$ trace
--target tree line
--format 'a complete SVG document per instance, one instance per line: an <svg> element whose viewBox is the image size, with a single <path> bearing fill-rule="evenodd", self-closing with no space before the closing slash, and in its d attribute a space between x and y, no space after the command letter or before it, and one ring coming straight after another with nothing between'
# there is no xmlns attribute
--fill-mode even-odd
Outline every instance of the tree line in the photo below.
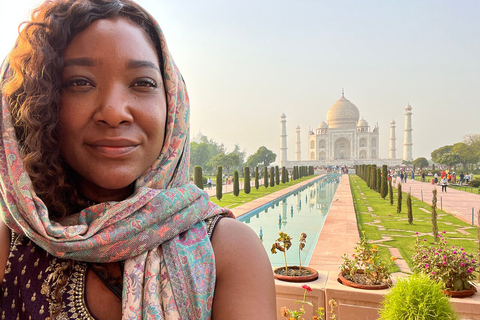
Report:
<svg viewBox="0 0 480 320"><path fill-rule="evenodd" d="M255 167L261 165L268 166L276 160L276 154L264 146L262 146L253 154L247 157L246 156L246 152L241 150L240 146L236 144L232 152L227 152L225 146L214 141L205 136L203 136L199 142L190 142L190 166L192 171L195 166L200 166L206 172L214 173L216 168L221 165L229 175L232 169L243 170L244 167Z"/></svg>
<svg viewBox="0 0 480 320"><path fill-rule="evenodd" d="M243 168L244 187L243 190L245 194L249 194L251 191L251 179L254 178L254 187L257 191L260 187L260 178L263 172L263 186L266 188L287 183L291 180L296 180L314 174L314 166L294 166L291 171L287 170L284 166L280 170L279 166L270 167L264 166L261 173L257 165L251 173L249 166ZM216 184L216 196L219 201L223 196L223 167L219 164L215 178ZM194 182L200 189L204 189L204 185L206 184L206 178L203 177L203 170L201 166L194 166ZM240 193L240 178L238 170L234 170L233 177L233 194L237 197Z"/></svg>

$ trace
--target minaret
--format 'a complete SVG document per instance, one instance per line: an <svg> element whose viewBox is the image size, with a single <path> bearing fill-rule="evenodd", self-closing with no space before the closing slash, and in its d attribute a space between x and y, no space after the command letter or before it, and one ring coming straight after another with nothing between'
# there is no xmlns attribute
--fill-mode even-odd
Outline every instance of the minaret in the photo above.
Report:
<svg viewBox="0 0 480 320"><path fill-rule="evenodd" d="M286 166L285 165L287 161L287 144L286 123L286 115L283 113L281 116L281 132L280 139L281 137L280 146L280 168L284 166Z"/></svg>
<svg viewBox="0 0 480 320"><path fill-rule="evenodd" d="M392 118L390 130L390 141L389 158L392 159L396 159L396 146L395 127L395 122Z"/></svg>
<svg viewBox="0 0 480 320"><path fill-rule="evenodd" d="M403 160L408 161L413 161L412 152L412 130L411 119L412 111L411 113L412 108L408 103L405 109L405 119L404 140L404 145Z"/></svg>
<svg viewBox="0 0 480 320"><path fill-rule="evenodd" d="M296 132L296 145L295 160L297 161L301 161L301 150L300 133L300 126L297 125Z"/></svg>

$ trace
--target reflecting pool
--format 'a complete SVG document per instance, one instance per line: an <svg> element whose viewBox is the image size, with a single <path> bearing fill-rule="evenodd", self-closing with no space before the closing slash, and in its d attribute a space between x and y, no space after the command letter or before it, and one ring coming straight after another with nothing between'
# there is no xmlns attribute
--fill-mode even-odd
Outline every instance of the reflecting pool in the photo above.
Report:
<svg viewBox="0 0 480 320"><path fill-rule="evenodd" d="M292 237L292 246L287 252L287 261L289 265L298 265L299 253L299 239L302 232L307 233L306 246L301 252L302 265L308 265L312 254L326 218L341 177L341 175L326 175L318 180L300 188L290 193L239 218L239 220L245 222L255 231L262 241L273 266L284 266L284 256L282 252L275 254L271 254L271 248L273 244L278 237L279 231L285 232Z"/></svg>

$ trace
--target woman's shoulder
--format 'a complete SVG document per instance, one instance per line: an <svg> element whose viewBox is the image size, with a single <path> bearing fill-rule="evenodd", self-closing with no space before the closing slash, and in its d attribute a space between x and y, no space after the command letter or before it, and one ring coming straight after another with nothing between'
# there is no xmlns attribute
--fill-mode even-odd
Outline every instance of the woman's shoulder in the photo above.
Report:
<svg viewBox="0 0 480 320"><path fill-rule="evenodd" d="M5 224L1 218L0 221L0 283L2 282L4 277L5 269L9 254L10 250L11 234L10 230Z"/></svg>
<svg viewBox="0 0 480 320"><path fill-rule="evenodd" d="M272 268L264 247L256 233L246 224L233 219L224 218L219 220L211 240L215 255L216 272L216 283L212 318L223 319L227 318L232 320L249 318L254 319L275 319L275 289Z"/></svg>

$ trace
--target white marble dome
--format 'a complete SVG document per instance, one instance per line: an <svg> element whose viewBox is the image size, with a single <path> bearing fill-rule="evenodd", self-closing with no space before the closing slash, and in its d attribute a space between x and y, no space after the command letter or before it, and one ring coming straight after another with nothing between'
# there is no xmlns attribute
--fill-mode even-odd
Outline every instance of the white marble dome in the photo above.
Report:
<svg viewBox="0 0 480 320"><path fill-rule="evenodd" d="M331 106L327 113L327 121L330 128L355 128L360 117L359 111L357 107L347 99L346 99L343 94L341 98Z"/></svg>
<svg viewBox="0 0 480 320"><path fill-rule="evenodd" d="M323 121L318 125L318 129L328 129L328 124L324 121Z"/></svg>
<svg viewBox="0 0 480 320"><path fill-rule="evenodd" d="M358 127L368 127L368 124L366 120L362 119L358 121L357 126Z"/></svg>

